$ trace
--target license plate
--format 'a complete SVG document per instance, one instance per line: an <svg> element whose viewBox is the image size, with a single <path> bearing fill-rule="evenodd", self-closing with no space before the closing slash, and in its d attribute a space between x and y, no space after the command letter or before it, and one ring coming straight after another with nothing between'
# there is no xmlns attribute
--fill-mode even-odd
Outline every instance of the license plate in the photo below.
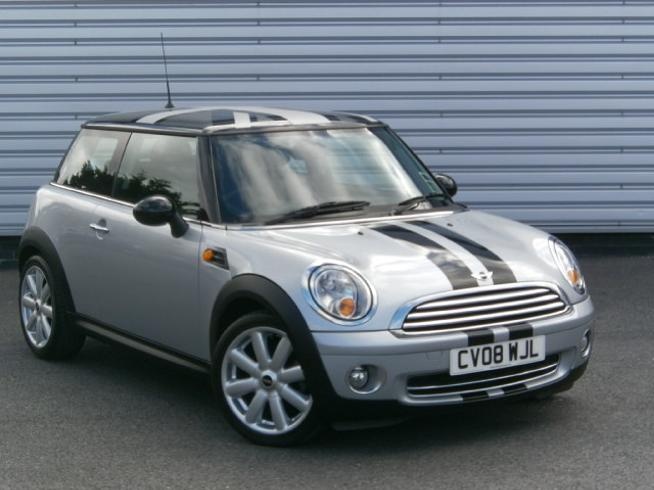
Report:
<svg viewBox="0 0 654 490"><path fill-rule="evenodd" d="M540 336L534 337L456 349L450 350L450 375L458 375L486 371L507 367L522 365L545 360L545 336Z"/></svg>

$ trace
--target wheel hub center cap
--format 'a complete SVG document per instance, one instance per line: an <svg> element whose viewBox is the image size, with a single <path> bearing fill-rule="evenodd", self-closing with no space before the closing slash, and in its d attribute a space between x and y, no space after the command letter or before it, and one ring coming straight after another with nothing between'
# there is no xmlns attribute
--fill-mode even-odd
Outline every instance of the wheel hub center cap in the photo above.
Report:
<svg viewBox="0 0 654 490"><path fill-rule="evenodd" d="M262 375L260 380L261 384L264 389L269 390L275 387L277 380L275 373L269 371L265 371Z"/></svg>

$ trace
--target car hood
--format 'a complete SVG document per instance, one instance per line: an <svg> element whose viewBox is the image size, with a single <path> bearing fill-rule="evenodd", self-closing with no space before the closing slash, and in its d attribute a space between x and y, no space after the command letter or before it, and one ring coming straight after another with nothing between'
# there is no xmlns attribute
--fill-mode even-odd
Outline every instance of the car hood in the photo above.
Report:
<svg viewBox="0 0 654 490"><path fill-rule="evenodd" d="M559 285L573 302L580 300L573 289L565 283L550 254L547 233L507 219L481 212L465 210L437 215L415 215L405 218L347 224L275 227L229 231L230 266L233 274L252 273L263 275L276 282L299 300L308 268L322 264L340 264L356 269L370 282L377 294L379 304L401 305L419 298L455 289L515 282L551 282Z"/></svg>

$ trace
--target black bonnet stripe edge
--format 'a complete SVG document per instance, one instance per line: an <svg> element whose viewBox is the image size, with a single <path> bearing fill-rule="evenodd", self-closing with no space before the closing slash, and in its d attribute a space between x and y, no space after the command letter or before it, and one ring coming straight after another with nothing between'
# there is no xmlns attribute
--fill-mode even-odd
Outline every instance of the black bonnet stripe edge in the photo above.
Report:
<svg viewBox="0 0 654 490"><path fill-rule="evenodd" d="M494 330L491 328L481 328L464 332L468 338L468 346L475 346L489 344L503 341L496 338ZM533 326L525 324L507 327L509 334L507 340L514 340L532 337L534 336Z"/></svg>
<svg viewBox="0 0 654 490"><path fill-rule="evenodd" d="M495 284L501 284L518 282L515 275L508 265L497 255L482 245L463 236L445 227L426 221L416 221L410 223L439 234L461 246L477 257L477 258L488 270L492 272L492 279Z"/></svg>
<svg viewBox="0 0 654 490"><path fill-rule="evenodd" d="M513 395L521 393L527 391L527 386L524 384L517 384L506 387L503 387L502 390L505 396L506 395Z"/></svg>
<svg viewBox="0 0 654 490"><path fill-rule="evenodd" d="M518 325L514 326L508 327L509 331L509 340L513 340L531 337L535 336L534 335L533 327L530 325Z"/></svg>
<svg viewBox="0 0 654 490"><path fill-rule="evenodd" d="M477 280L472 277L472 271L455 255L449 250L438 243L422 235L396 225L383 225L385 226L372 227L371 229L395 239L404 241L424 248L430 251L428 255L429 260L437 266L446 276L450 282L453 289L461 289L474 287L478 286Z"/></svg>
<svg viewBox="0 0 654 490"><path fill-rule="evenodd" d="M481 401L489 399L489 395L488 392L484 391L478 391L480 392L462 393L461 396L464 402L470 402Z"/></svg>
<svg viewBox="0 0 654 490"><path fill-rule="evenodd" d="M488 329L481 329L465 332L468 337L468 346L473 346L489 344L494 343L494 334L492 330Z"/></svg>

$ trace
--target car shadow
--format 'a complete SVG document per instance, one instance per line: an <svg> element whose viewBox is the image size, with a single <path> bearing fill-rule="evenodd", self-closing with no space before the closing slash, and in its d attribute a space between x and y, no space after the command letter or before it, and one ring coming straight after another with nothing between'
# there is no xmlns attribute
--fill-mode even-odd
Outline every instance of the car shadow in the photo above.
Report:
<svg viewBox="0 0 654 490"><path fill-rule="evenodd" d="M564 395L558 395L542 401L524 399L520 400L461 406L444 411L437 408L427 414L411 417L394 425L385 427L344 431L328 431L309 445L314 446L337 448L342 452L357 454L362 450L384 452L391 444L394 451L412 452L423 449L447 448L452 446L496 441L508 437L528 437L537 428L545 429L549 426L560 424L575 403L573 399Z"/></svg>
<svg viewBox="0 0 654 490"><path fill-rule="evenodd" d="M571 410L576 412L574 398L560 395L544 401L521 400L498 403L470 405L445 410L437 409L380 427L345 430L326 430L316 439L299 447L310 454L315 451L336 450L340 453L360 456L362 449L370 454L387 451L390 443L395 451L411 453L423 449L446 448L456 445L487 441L495 441L501 438L527 436L537 427L545 428L559 424ZM231 443L250 445L232 430L220 413L211 392L207 376L120 346L109 345L91 339L73 363L79 366L100 390L103 383L121 385L124 391L132 391L139 397L145 397L155 404L161 402L162 393L168 403L174 403L174 411L180 410L180 415L195 413L194 422L204 425L197 432L206 433L208 438L218 442L227 438ZM292 452L297 448L286 449Z"/></svg>
<svg viewBox="0 0 654 490"><path fill-rule="evenodd" d="M177 398L181 405L190 405L192 409L205 408L213 409L213 396L210 390L209 379L207 375L142 353L123 346L88 338L85 346L75 359L69 362L85 370L88 376L92 377L95 383L106 381L111 384L120 384L124 390L144 390L146 394L165 393L168 398Z"/></svg>

